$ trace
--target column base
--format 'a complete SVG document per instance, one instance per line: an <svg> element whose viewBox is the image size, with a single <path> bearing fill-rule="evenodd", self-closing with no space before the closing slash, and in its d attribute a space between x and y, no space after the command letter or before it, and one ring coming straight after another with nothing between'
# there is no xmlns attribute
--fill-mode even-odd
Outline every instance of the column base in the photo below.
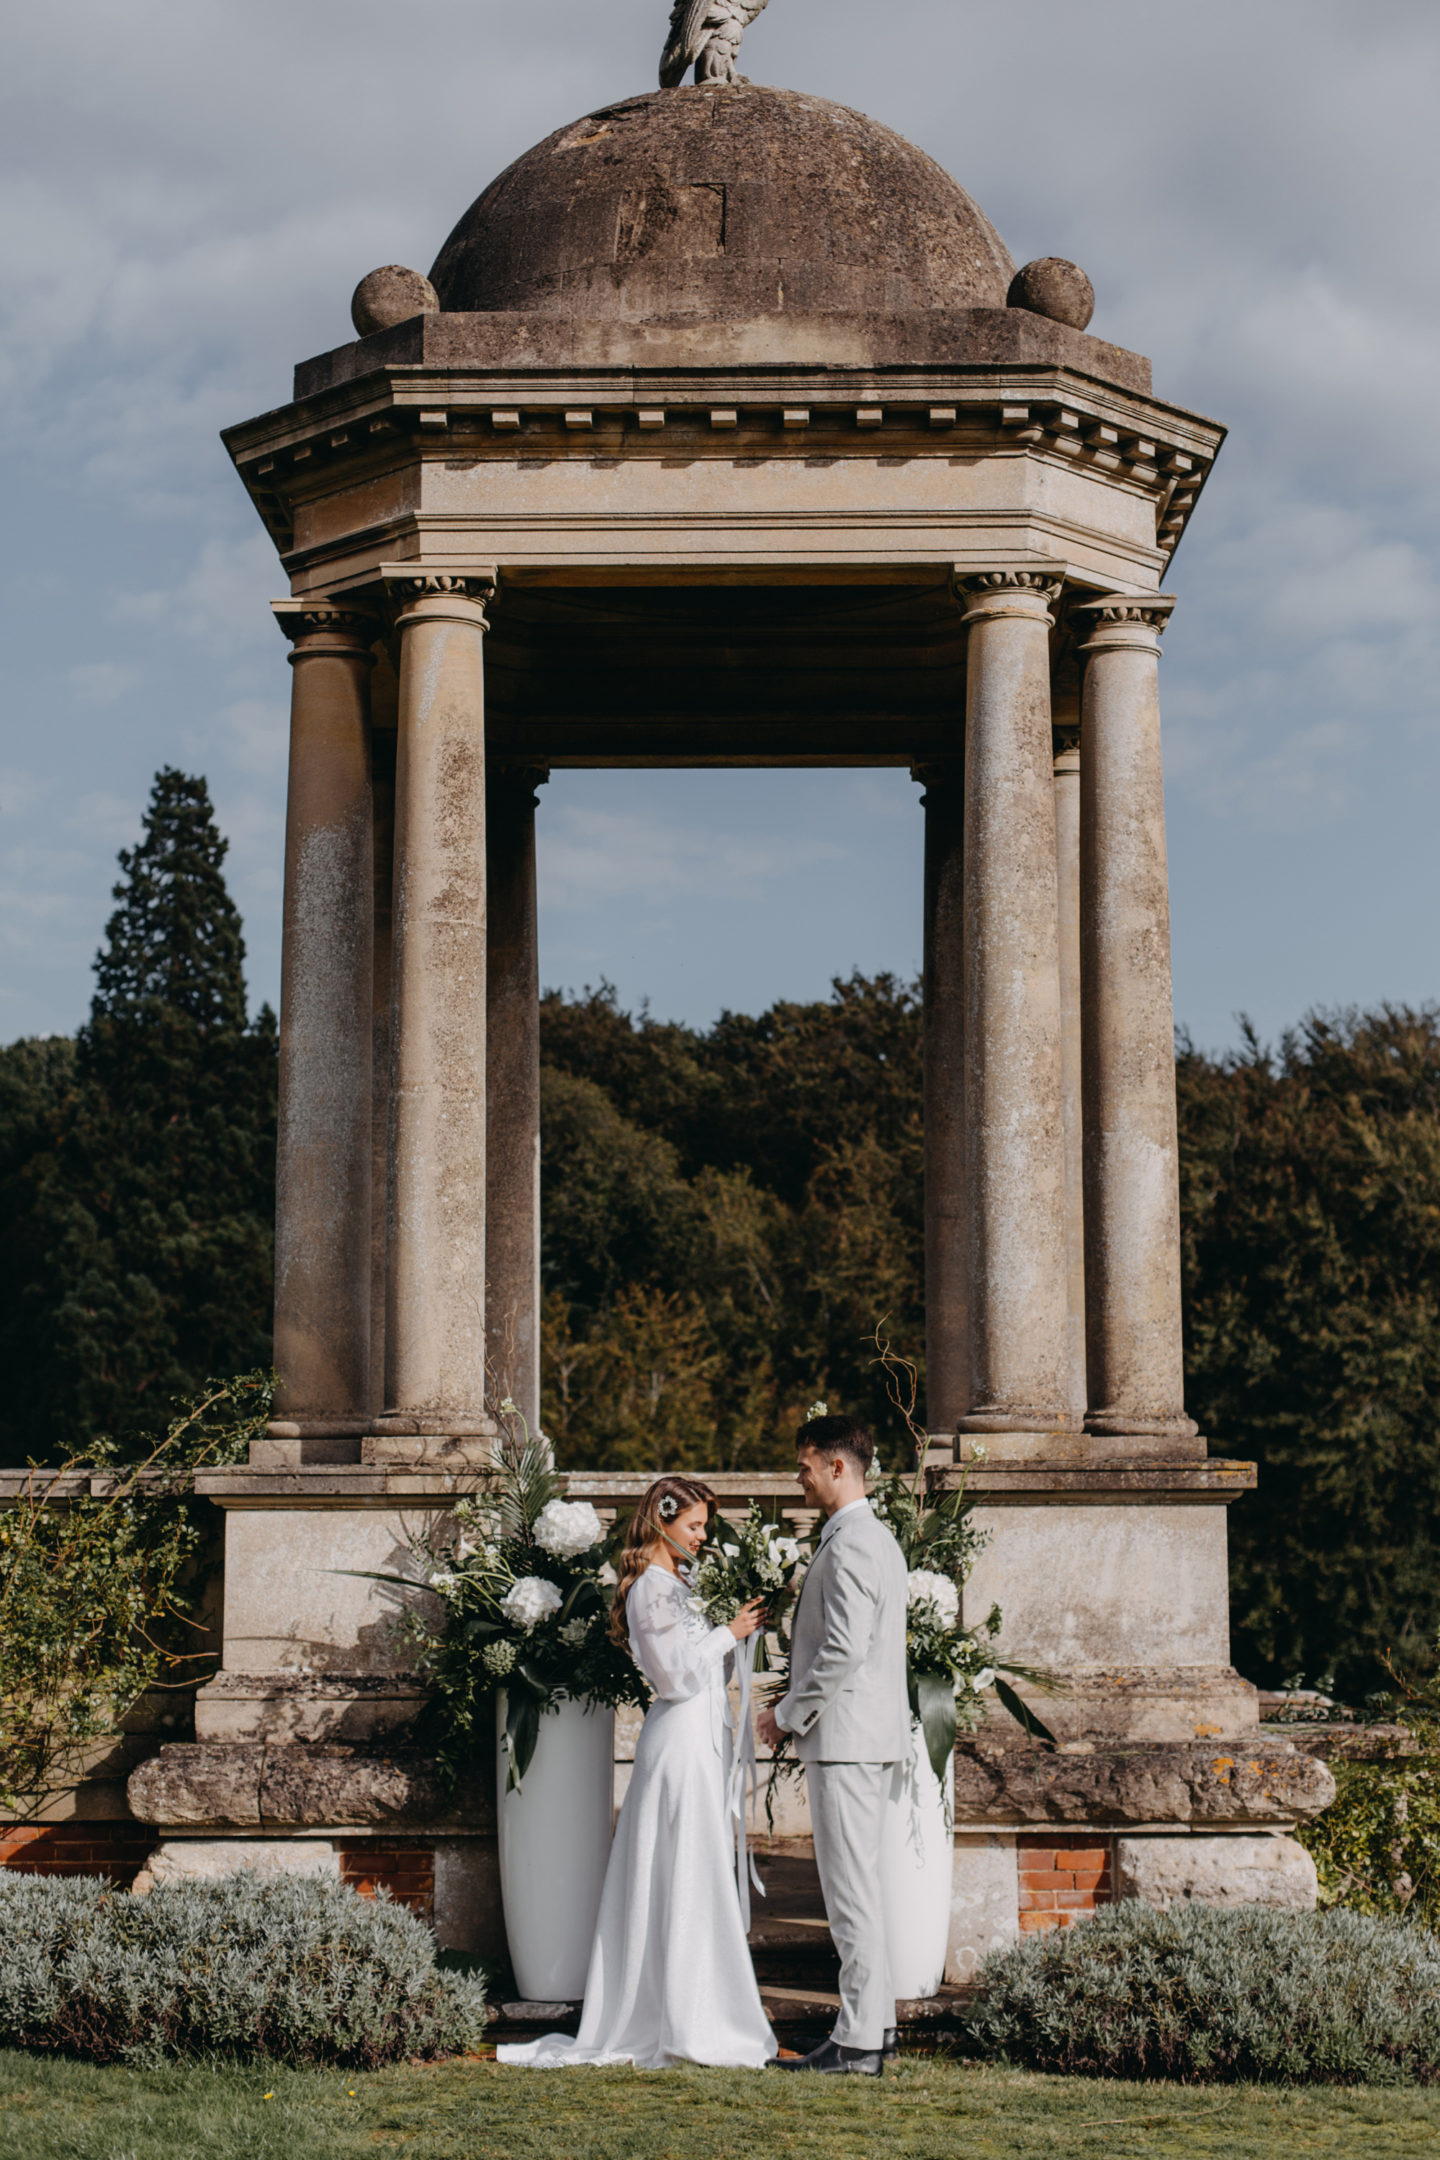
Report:
<svg viewBox="0 0 1440 2160"><path fill-rule="evenodd" d="M362 1424L358 1430L378 1436L450 1436L462 1438L498 1436L499 1427L483 1410L452 1413L424 1409L409 1411L387 1410Z"/></svg>
<svg viewBox="0 0 1440 2160"><path fill-rule="evenodd" d="M1150 1418L1123 1412L1102 1410L1087 1413L1084 1421L1085 1433L1108 1439L1139 1439L1181 1445L1198 1440L1199 1429L1195 1421L1183 1415Z"/></svg>

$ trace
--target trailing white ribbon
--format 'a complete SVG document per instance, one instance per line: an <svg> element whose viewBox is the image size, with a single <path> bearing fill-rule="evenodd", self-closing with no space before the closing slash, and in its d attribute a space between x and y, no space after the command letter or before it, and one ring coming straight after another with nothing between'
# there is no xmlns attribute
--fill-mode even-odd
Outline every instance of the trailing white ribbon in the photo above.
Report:
<svg viewBox="0 0 1440 2160"><path fill-rule="evenodd" d="M749 1805L758 1800L758 1767L751 1710L753 1669L758 1635L752 1635L736 1645L736 1673L738 1684L738 1722L730 1778L728 1803L734 1829L736 1880L743 1925L748 1933L751 1920L751 1884L762 1897L766 1894L748 1844L747 1814Z"/></svg>

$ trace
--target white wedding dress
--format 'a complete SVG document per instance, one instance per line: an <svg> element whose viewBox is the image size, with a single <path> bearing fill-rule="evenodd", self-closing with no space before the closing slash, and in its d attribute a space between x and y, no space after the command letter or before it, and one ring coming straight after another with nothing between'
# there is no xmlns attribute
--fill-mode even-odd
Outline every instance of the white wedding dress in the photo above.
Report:
<svg viewBox="0 0 1440 2160"><path fill-rule="evenodd" d="M544 2067L628 2062L648 2070L685 2063L761 2068L778 2050L763 2011L741 1919L726 1798L731 1744L725 1667L736 1642L727 1627L709 1628L692 1607L687 1586L667 1570L652 1566L633 1584L625 1603L632 1653L656 1697L641 1727L631 1781L612 1846L587 1977L581 2027L575 2040L561 2034L496 2049L500 2063Z"/></svg>

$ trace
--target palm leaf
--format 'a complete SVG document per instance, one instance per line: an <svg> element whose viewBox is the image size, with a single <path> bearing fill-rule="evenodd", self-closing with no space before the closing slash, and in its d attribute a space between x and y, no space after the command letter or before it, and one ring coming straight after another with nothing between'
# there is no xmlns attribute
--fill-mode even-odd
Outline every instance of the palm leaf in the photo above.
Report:
<svg viewBox="0 0 1440 2160"><path fill-rule="evenodd" d="M994 1684L997 1697L1003 1706L1030 1735L1055 1745L1055 1736L1024 1702L1012 1687L1003 1679L997 1675Z"/></svg>
<svg viewBox="0 0 1440 2160"><path fill-rule="evenodd" d="M931 1766L937 1779L944 1785L947 1766L954 1752L957 1730L957 1716L954 1681L949 1675L922 1673L912 1677L910 1685L912 1704L920 1721Z"/></svg>
<svg viewBox="0 0 1440 2160"><path fill-rule="evenodd" d="M538 1744L542 1701L531 1685L524 1684L523 1669L521 1686L511 1685L506 1692L505 1746L509 1759L506 1791L520 1791L523 1778L532 1761Z"/></svg>

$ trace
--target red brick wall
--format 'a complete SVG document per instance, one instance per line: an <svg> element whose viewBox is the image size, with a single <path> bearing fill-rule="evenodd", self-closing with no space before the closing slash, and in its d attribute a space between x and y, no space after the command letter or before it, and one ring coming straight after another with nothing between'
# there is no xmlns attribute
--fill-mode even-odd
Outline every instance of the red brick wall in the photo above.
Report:
<svg viewBox="0 0 1440 2160"><path fill-rule="evenodd" d="M416 1841L390 1842L377 1839L339 1845L341 1878L365 1897L371 1897L383 1886L397 1903L403 1904L428 1922L433 1922L434 1898L434 1855L432 1846Z"/></svg>
<svg viewBox="0 0 1440 2160"><path fill-rule="evenodd" d="M1112 1840L1089 1833L1069 1838L1044 1832L1017 1837L1017 1860L1019 1872L1019 1923L1022 1933L1066 1926L1114 1899L1114 1870Z"/></svg>
<svg viewBox="0 0 1440 2160"><path fill-rule="evenodd" d="M115 1820L75 1821L32 1827L0 1827L0 1866L22 1873L69 1876L102 1875L128 1889L158 1842L154 1830L131 1819Z"/></svg>

